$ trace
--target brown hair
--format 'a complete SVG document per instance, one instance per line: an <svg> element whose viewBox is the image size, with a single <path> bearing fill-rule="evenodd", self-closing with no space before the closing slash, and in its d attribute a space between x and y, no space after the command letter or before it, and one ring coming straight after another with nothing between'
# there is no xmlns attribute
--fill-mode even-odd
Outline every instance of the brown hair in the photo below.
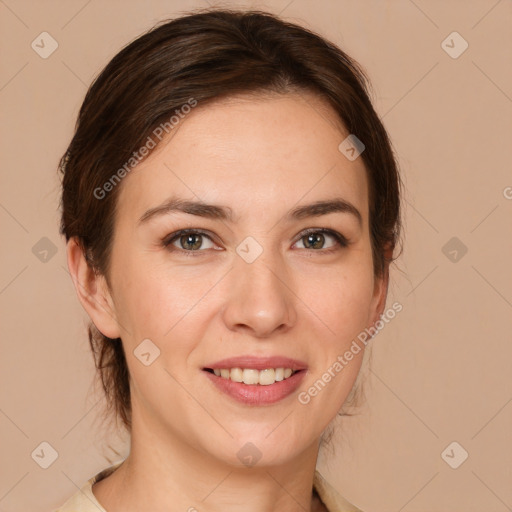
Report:
<svg viewBox="0 0 512 512"><path fill-rule="evenodd" d="M360 66L339 48L313 32L264 12L208 9L161 23L126 46L112 59L91 85L81 106L73 138L59 165L62 174L61 229L67 240L75 236L92 269L104 276L109 284L109 260L114 224L116 200L120 186L115 187L99 199L97 193L145 142L151 133L192 98L200 104L241 93L311 91L328 102L350 134L355 134L366 146L361 156L367 171L369 186L370 232L375 276L383 276L393 258L384 252L387 247L393 252L400 233L400 177L388 136L369 99L369 81ZM121 339L108 339L91 323L89 327L89 339L108 405L130 432L131 416L129 375Z"/></svg>

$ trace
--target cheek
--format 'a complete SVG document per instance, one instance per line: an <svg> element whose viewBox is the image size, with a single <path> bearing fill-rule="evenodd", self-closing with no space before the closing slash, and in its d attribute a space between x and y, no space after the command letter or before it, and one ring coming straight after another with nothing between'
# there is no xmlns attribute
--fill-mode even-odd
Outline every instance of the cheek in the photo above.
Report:
<svg viewBox="0 0 512 512"><path fill-rule="evenodd" d="M317 316L318 320L322 322L337 344L343 341L349 341L367 326L373 290L373 276L366 266L362 265L358 267L345 268L335 273L331 272L319 279L317 286L304 288L302 293L307 299L306 303Z"/></svg>
<svg viewBox="0 0 512 512"><path fill-rule="evenodd" d="M126 341L130 344L135 345L145 338L153 339L163 350L170 340L179 343L176 339L187 339L177 335L186 327L190 329L190 319L200 314L209 303L209 297L204 300L214 283L212 277L199 273L192 268L176 270L148 260L151 258L132 258L120 262L117 275L118 282L116 300L116 310L118 319L124 328Z"/></svg>
<svg viewBox="0 0 512 512"><path fill-rule="evenodd" d="M299 403L306 405L306 410L320 418L327 424L342 406L354 385L363 361L365 345L357 339L367 326L373 289L373 276L366 266L361 265L359 271L355 271L355 266L330 275L330 279L322 279L323 286L315 289L315 293L309 295L307 304L314 313L317 332L313 334L316 339L315 359L311 375L305 385L304 389L298 397Z"/></svg>

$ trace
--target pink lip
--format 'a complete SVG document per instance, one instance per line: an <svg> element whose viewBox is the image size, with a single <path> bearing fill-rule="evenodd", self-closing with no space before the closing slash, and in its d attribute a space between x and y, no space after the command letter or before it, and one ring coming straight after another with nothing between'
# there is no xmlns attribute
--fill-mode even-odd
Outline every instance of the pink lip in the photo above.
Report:
<svg viewBox="0 0 512 512"><path fill-rule="evenodd" d="M290 368L293 370L303 370L307 368L307 366L304 362L283 356L263 357L247 356L232 357L217 361L204 366L205 369L222 369L241 368L262 370L270 368Z"/></svg>
<svg viewBox="0 0 512 512"><path fill-rule="evenodd" d="M226 358L206 365L203 370L240 368L262 370L272 368L290 368L296 372L288 378L270 385L250 385L233 381L217 376L213 373L207 371L203 372L215 386L219 390L233 398L237 401L249 405L269 405L277 402L292 394L299 386L306 373L307 366L304 362L284 356L260 357L246 355L237 357Z"/></svg>
<svg viewBox="0 0 512 512"><path fill-rule="evenodd" d="M305 375L306 371L302 370L295 373L285 380L268 385L249 385L242 383L232 381L221 377L206 371L201 372L215 385L215 388L231 397L237 401L247 405L258 406L271 405L287 397L296 391ZM283 367L281 365L276 367Z"/></svg>

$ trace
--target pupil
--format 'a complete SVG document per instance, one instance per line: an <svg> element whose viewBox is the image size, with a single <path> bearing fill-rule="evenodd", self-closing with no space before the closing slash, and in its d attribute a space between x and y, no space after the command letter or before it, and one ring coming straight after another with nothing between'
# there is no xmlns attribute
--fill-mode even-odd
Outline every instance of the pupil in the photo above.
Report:
<svg viewBox="0 0 512 512"><path fill-rule="evenodd" d="M182 244L186 249L189 242L190 244L189 248L194 249L198 249L201 245L201 241L194 243L193 240L199 238L199 235L195 234L187 234L189 235L184 235L182 238Z"/></svg>
<svg viewBox="0 0 512 512"><path fill-rule="evenodd" d="M320 246L323 238L323 235L319 234L309 234L311 235L307 235L308 241L307 245L309 248L310 244L309 246L310 242L312 246L316 246L318 249L318 243L320 243Z"/></svg>

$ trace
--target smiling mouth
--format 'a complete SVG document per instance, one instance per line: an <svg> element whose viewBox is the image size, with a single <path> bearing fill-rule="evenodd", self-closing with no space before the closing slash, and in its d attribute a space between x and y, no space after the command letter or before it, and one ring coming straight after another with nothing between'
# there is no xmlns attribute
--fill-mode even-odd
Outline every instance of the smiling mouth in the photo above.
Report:
<svg viewBox="0 0 512 512"><path fill-rule="evenodd" d="M240 368L228 368L220 369L204 368L204 370L226 380L230 380L234 382L243 383L247 385L258 385L265 386L274 384L277 382L284 381L296 373L303 370L293 370L290 368L270 368L261 370L248 368Z"/></svg>

